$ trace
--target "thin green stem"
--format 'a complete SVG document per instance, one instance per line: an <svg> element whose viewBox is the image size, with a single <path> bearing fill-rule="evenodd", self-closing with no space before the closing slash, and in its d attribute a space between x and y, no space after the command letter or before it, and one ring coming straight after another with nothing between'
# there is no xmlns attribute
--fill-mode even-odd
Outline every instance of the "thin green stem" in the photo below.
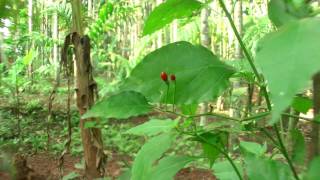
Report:
<svg viewBox="0 0 320 180"><path fill-rule="evenodd" d="M165 108L167 112L168 102L169 88L169 83L167 82L166 81L167 89L165 101L165 104L166 108Z"/></svg>
<svg viewBox="0 0 320 180"><path fill-rule="evenodd" d="M219 147L212 143L207 140L201 136L197 135L197 137L201 139L206 142L206 143L211 145L216 149L227 158L227 159L232 166L238 176L240 180L244 180L243 179L238 168L237 167L234 162L228 154L225 149L222 149L222 151Z"/></svg>
<svg viewBox="0 0 320 180"><path fill-rule="evenodd" d="M294 176L296 180L299 180L300 179L295 169L291 160L292 159L290 159L285 146L284 145L283 140L282 142L281 136L279 132L278 128L275 124L274 127L276 134L279 144L280 150L286 159Z"/></svg>
<svg viewBox="0 0 320 180"><path fill-rule="evenodd" d="M271 104L270 99L267 92L266 86L265 86L263 77L261 76L260 75L253 61L253 59L245 45L238 31L232 18L230 13L229 13L223 0L219 0L219 2L228 19L229 22L238 41L249 63L257 79L260 84L260 87L264 95L268 109L271 110Z"/></svg>
<svg viewBox="0 0 320 180"><path fill-rule="evenodd" d="M175 102L176 88L176 81L174 81L174 87L173 100L173 107L172 111L175 112Z"/></svg>

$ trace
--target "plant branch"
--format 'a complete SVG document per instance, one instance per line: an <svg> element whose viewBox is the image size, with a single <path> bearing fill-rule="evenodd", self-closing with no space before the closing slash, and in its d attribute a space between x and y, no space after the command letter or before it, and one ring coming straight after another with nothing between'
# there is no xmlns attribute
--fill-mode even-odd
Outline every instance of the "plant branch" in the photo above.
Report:
<svg viewBox="0 0 320 180"><path fill-rule="evenodd" d="M212 143L207 140L201 136L197 135L197 137L206 142L206 143L211 145L216 149L227 158L227 159L232 166L238 176L240 180L244 180L243 179L238 168L237 167L234 162L225 150L221 150L219 147Z"/></svg>
<svg viewBox="0 0 320 180"><path fill-rule="evenodd" d="M282 153L286 159L294 176L296 180L299 180L300 179L296 171L290 158L289 157L288 153L287 152L286 147L285 147L280 135L278 128L275 124L274 127L276 134L279 144L280 149L279 149Z"/></svg>
<svg viewBox="0 0 320 180"><path fill-rule="evenodd" d="M271 110L271 104L269 96L267 92L266 85L265 85L263 77L261 76L260 75L253 61L253 59L245 45L235 25L234 21L233 21L230 13L229 13L223 0L219 0L220 5L225 13L231 26L236 37L251 67L260 85L259 85L264 95L268 109Z"/></svg>

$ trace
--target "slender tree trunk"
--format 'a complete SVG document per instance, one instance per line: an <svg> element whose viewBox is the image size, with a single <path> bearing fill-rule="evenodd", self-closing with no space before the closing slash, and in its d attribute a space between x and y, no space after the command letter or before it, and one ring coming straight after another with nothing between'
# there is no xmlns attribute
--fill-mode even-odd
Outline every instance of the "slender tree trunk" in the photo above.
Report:
<svg viewBox="0 0 320 180"><path fill-rule="evenodd" d="M32 27L33 23L32 25L33 11L33 0L28 0L28 30L30 39L29 42L29 50L31 50L33 45L31 37L32 35ZM32 82L33 76L32 78L33 66L31 61L28 67L28 74L31 79Z"/></svg>
<svg viewBox="0 0 320 180"><path fill-rule="evenodd" d="M76 67L77 67L76 72L76 84L77 106L81 116L93 105L95 100L94 95L95 90L96 92L96 84L94 80L93 81L92 68L90 58L90 40L88 36L83 36L83 30L81 18L81 4L80 0L71 0L72 8L73 26L72 41L74 46ZM97 178L102 177L104 173L104 161L103 144L101 134L101 130L97 128L84 128L85 123L89 121L95 121L95 119L81 119L80 124L81 134L84 152L85 165L85 169L86 177L91 180Z"/></svg>
<svg viewBox="0 0 320 180"><path fill-rule="evenodd" d="M210 15L210 12L208 8L204 8L201 13L201 32L200 34L201 44L207 48L210 49L211 41L209 32L209 28L208 19ZM200 112L202 113L206 113L208 110L208 103L202 103L200 106ZM202 116L200 119L200 126L204 126L206 124L207 118L206 116Z"/></svg>
<svg viewBox="0 0 320 180"><path fill-rule="evenodd" d="M156 33L158 33L157 36L157 48L163 47L162 46L163 39L162 41L163 35L163 30L161 29ZM164 1L162 0L156 0L156 7L162 3Z"/></svg>
<svg viewBox="0 0 320 180"><path fill-rule="evenodd" d="M178 30L178 20L174 20L172 24L172 39L171 37L172 41L172 42L176 42L179 41Z"/></svg>
<svg viewBox="0 0 320 180"><path fill-rule="evenodd" d="M240 35L242 36L243 32L243 22L242 5L242 0L239 0L236 2L234 16L235 24ZM242 50L239 42L237 40L235 43L235 58L238 59L242 59L243 57Z"/></svg>
<svg viewBox="0 0 320 180"><path fill-rule="evenodd" d="M58 50L58 42L57 42L59 38L58 29L58 15L56 11L53 13L52 20L52 37L54 40L55 41L53 47L53 64L55 68L54 67L55 71L55 76L57 76L59 63Z"/></svg>
<svg viewBox="0 0 320 180"><path fill-rule="evenodd" d="M309 146L308 163L309 164L313 158L319 155L319 127L318 123L312 123L311 126L310 138L311 138ZM314 118L318 118L320 114L320 72L313 77L313 99L314 109L313 107L314 113Z"/></svg>

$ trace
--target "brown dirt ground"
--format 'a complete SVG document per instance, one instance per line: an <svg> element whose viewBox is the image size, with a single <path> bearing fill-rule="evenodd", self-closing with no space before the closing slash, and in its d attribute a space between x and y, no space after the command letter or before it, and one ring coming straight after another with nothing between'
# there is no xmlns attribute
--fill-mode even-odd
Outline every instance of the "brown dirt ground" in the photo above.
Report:
<svg viewBox="0 0 320 180"><path fill-rule="evenodd" d="M27 162L27 166L33 170L31 178L25 180L59 180L60 172L58 166L58 157L45 153L37 153L39 154L30 155L26 157ZM191 167L180 170L175 177L175 180L217 180L214 176L210 171L203 169L198 169ZM106 169L106 176L115 179L121 175L123 166L122 160L130 161L130 157L121 156L114 153L111 158L109 158ZM75 168L75 164L79 163L82 160L78 157L74 157L70 155L66 154L64 159L63 170L63 174L66 175L72 172L76 172L83 175L83 170ZM0 172L0 180L11 180L9 174L4 172ZM82 178L76 178L79 179L84 179Z"/></svg>

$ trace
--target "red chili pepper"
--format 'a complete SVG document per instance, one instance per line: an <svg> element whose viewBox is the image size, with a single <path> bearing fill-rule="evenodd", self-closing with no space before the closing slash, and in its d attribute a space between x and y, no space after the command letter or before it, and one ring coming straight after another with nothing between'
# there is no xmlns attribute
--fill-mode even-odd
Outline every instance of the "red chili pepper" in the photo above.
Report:
<svg viewBox="0 0 320 180"><path fill-rule="evenodd" d="M173 73L170 77L171 81L175 81L176 79L176 77Z"/></svg>
<svg viewBox="0 0 320 180"><path fill-rule="evenodd" d="M161 72L161 79L166 82L168 81L168 76L166 72Z"/></svg>

